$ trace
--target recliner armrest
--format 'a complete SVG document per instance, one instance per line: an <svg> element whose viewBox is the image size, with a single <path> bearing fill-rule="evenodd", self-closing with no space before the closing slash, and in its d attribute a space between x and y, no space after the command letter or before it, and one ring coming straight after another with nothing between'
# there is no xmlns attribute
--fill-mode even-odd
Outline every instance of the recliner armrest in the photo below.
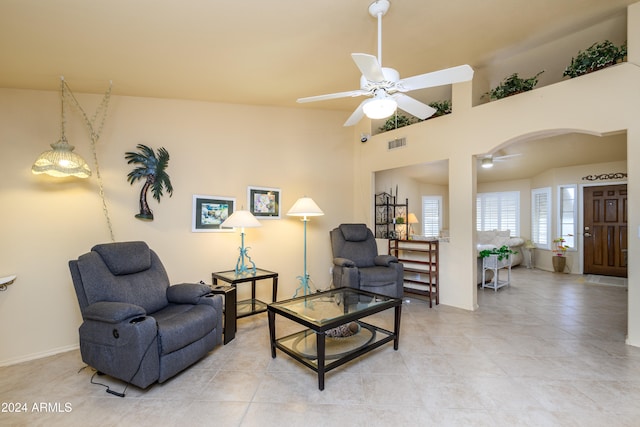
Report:
<svg viewBox="0 0 640 427"><path fill-rule="evenodd" d="M398 261L397 257L390 255L379 255L374 258L374 261L375 265L382 266L387 266L387 267L392 263L397 263Z"/></svg>
<svg viewBox="0 0 640 427"><path fill-rule="evenodd" d="M90 305L84 310L83 315L84 319L116 324L129 319L146 315L146 311L141 307L137 305L127 303L102 301Z"/></svg>
<svg viewBox="0 0 640 427"><path fill-rule="evenodd" d="M167 287L167 298L170 303L183 304L198 304L201 297L206 295L211 292L211 288L207 285L203 284L195 284L192 283L188 284L179 284Z"/></svg>
<svg viewBox="0 0 640 427"><path fill-rule="evenodd" d="M346 258L337 257L333 259L334 265L342 267L354 267L356 266L355 262L351 260Z"/></svg>

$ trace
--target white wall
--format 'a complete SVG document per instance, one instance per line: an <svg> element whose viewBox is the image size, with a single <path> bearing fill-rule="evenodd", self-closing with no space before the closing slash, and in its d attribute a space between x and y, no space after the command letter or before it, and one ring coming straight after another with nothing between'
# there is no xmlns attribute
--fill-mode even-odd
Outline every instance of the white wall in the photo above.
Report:
<svg viewBox="0 0 640 427"><path fill-rule="evenodd" d="M234 197L238 207L247 206L247 185L281 188L282 193L281 220L263 220L260 228L247 229L246 244L257 266L279 272L279 299L292 296L303 269L303 228L299 219L285 216L296 199L305 195L312 197L326 214L308 223L308 267L312 279L320 288L329 286L331 259L328 231L340 223L354 219L351 130L343 128L344 112L335 112L216 104L200 102L112 96L108 119L97 148L110 216L116 241L143 240L158 252L173 283L200 281L211 282L211 272L234 268L241 238L238 233L191 233L192 198L194 194ZM88 180L52 178L29 171L37 156L59 138L59 93L0 89L0 145L4 153L0 184L0 237L0 276L18 274L17 279L0 298L0 366L76 347L81 319L66 262L90 250L93 245L110 240L95 175ZM174 189L173 197L164 196L159 204L148 195L155 217L153 222L138 221L138 196L143 182L130 185L125 176L134 167L125 163L124 152L135 151L137 143L166 148L171 155L168 170ZM88 134L77 112L68 107L67 138L92 165ZM98 95L75 94L90 116L102 97ZM266 300L271 296L265 287L258 296Z"/></svg>
<svg viewBox="0 0 640 427"><path fill-rule="evenodd" d="M640 42L630 36L629 62L592 74L554 84L499 101L470 107L473 89L470 85L454 85L454 105L458 106L453 114L372 137L368 144L358 147L359 169L356 184L356 192L371 188L372 175L377 171L422 163L449 159L450 227L451 231L450 253L455 253L456 262L447 264L444 258L441 267L441 303L467 309L474 309L477 303L475 286L474 237L471 218L475 216L475 195L476 191L474 154L486 152L507 142L543 136L550 131L563 130L567 132L580 131L602 135L627 130L627 158L632 159L640 151L636 115L640 108L640 100L636 95L640 90L640 71L635 61L633 45ZM630 230L636 230L640 224L640 218L633 213L640 210L640 176L629 165L629 206ZM640 296L632 284L640 275L640 266L629 265L629 310L640 311ZM396 136L399 132L410 141L421 141L421 143L409 144L402 150L386 151L385 141ZM628 342L640 346L640 316L630 316ZM640 249L640 240L630 239L629 252L631 259Z"/></svg>

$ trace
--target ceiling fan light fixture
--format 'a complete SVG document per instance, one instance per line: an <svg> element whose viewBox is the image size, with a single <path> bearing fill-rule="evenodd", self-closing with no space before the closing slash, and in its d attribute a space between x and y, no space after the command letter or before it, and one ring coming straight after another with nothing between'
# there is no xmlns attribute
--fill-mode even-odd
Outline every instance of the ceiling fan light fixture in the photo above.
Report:
<svg viewBox="0 0 640 427"><path fill-rule="evenodd" d="M397 102L393 98L387 97L380 97L376 96L376 97L369 100L363 106L363 110L366 116L370 119L383 119L393 115L397 108Z"/></svg>
<svg viewBox="0 0 640 427"><path fill-rule="evenodd" d="M491 158L484 158L483 160L482 158L481 164L482 168L488 169L493 167L493 162Z"/></svg>

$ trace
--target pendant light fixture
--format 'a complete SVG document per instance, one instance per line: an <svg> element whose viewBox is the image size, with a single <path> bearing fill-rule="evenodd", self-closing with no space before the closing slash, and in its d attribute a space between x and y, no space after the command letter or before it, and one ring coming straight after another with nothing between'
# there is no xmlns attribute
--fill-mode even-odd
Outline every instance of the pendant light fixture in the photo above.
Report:
<svg viewBox="0 0 640 427"><path fill-rule="evenodd" d="M61 135L59 140L55 143L51 144L52 150L43 152L37 159L32 167L32 171L35 175L44 173L56 177L66 177L73 176L81 178L87 178L91 175L91 171L85 160L73 151L75 147L69 144L65 135L65 91L64 77L61 77L61 87L60 91L61 99Z"/></svg>

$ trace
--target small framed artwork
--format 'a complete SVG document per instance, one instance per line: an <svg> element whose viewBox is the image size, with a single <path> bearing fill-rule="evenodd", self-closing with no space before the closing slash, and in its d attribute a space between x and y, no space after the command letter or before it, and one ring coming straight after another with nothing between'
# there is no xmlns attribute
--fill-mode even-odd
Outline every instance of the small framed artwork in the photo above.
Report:
<svg viewBox="0 0 640 427"><path fill-rule="evenodd" d="M277 188L255 187L248 187L248 202L249 210L257 219L280 219L281 191Z"/></svg>
<svg viewBox="0 0 640 427"><path fill-rule="evenodd" d="M229 198L216 196L194 195L193 200L192 227L192 232L230 232L234 229L220 226L234 211L235 203L235 198Z"/></svg>

